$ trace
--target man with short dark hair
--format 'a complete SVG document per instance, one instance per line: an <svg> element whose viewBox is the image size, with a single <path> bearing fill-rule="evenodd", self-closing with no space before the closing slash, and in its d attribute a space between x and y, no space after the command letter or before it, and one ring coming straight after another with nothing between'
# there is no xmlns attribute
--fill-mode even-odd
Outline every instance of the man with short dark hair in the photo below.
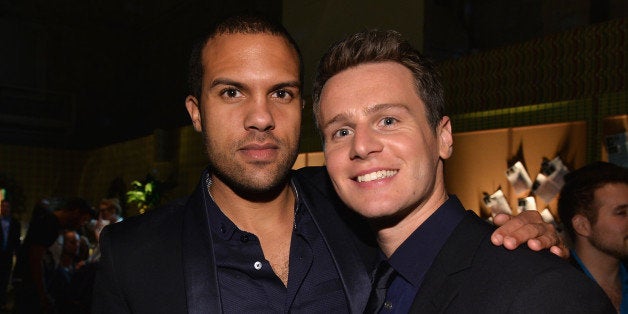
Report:
<svg viewBox="0 0 628 314"><path fill-rule="evenodd" d="M102 266L96 278L93 310L97 313L195 313L269 312L276 313L343 312L362 313L369 294L371 263L376 253L368 241L353 233L357 223L345 224L352 213L346 211L331 189L324 170L320 168L290 171L297 156L303 103L300 53L293 39L281 25L255 15L240 15L221 21L194 49L190 63L190 92L185 104L195 130L202 133L210 166L201 175L198 187L188 199L106 227L101 236ZM533 219L512 220L505 233L520 242L535 237L544 247L554 244L553 232ZM540 230L516 227L521 223L538 226Z"/></svg>
<svg viewBox="0 0 628 314"><path fill-rule="evenodd" d="M571 258L572 264L598 283L610 298L619 313L628 313L628 273L622 261L628 260L628 169L609 163L600 161L585 166L570 173L565 176L565 183L560 194L558 204L558 212L567 232L573 243Z"/></svg>
<svg viewBox="0 0 628 314"><path fill-rule="evenodd" d="M366 313L609 313L614 310L603 292L592 282L565 262L548 252L534 252L524 247L509 252L492 244L490 238L494 228L471 211L466 211L455 195L447 195L444 179L444 161L454 152L450 118L444 115L443 89L433 65L396 32L372 30L354 34L335 44L323 57L319 65L313 93L315 117L323 138L326 164L333 186L344 203L367 219L375 232L382 256Z"/></svg>

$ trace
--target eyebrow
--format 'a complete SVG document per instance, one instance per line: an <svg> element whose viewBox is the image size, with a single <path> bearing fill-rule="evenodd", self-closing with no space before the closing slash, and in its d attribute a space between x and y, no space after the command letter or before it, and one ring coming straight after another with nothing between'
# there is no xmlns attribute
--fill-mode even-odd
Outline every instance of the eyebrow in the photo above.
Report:
<svg viewBox="0 0 628 314"><path fill-rule="evenodd" d="M286 88L295 88L299 90L300 92L301 88L301 83L298 81L290 81L288 82L284 82L273 85L270 90L273 91Z"/></svg>
<svg viewBox="0 0 628 314"><path fill-rule="evenodd" d="M384 103L386 104L378 104L371 106L368 107L363 110L364 114L367 115L383 111L390 109L402 109L405 111L409 111L409 107L403 104L398 104L394 103L392 104L388 104Z"/></svg>
<svg viewBox="0 0 628 314"><path fill-rule="evenodd" d="M386 103L382 104L377 104L369 106L363 109L362 113L367 116L376 113L391 109L401 109L407 112L409 111L408 105L400 104L389 104ZM323 129L327 128L328 126L336 123L340 121L348 120L348 115L344 113L340 113L331 119L323 125Z"/></svg>
<svg viewBox="0 0 628 314"><path fill-rule="evenodd" d="M210 89L216 86L221 85L229 85L234 86L238 88L242 88L245 86L241 83L230 79L222 78L217 78L212 81L210 85Z"/></svg>
<svg viewBox="0 0 628 314"><path fill-rule="evenodd" d="M620 204L620 205L615 207L614 210L628 210L628 204Z"/></svg>
<svg viewBox="0 0 628 314"><path fill-rule="evenodd" d="M234 80L223 78L218 78L213 80L210 86L210 88L220 85L228 85L233 86L240 89L244 89L244 84L240 82ZM270 90L272 91L284 88L294 88L301 89L301 83L298 81L290 81L286 82L283 82L273 85Z"/></svg>

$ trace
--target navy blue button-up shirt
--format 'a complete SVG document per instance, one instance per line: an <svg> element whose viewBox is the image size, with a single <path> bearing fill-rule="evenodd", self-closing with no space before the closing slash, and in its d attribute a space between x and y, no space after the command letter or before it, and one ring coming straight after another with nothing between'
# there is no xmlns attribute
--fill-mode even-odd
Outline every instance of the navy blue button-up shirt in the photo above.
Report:
<svg viewBox="0 0 628 314"><path fill-rule="evenodd" d="M448 200L409 236L392 255L388 261L398 274L387 291L386 303L379 313L408 313L425 275L450 235L463 218L465 212L464 208L456 196L450 195Z"/></svg>
<svg viewBox="0 0 628 314"><path fill-rule="evenodd" d="M269 262L265 259L260 242L256 235L240 229L226 217L212 200L207 209L212 231L222 306L225 313L244 312L266 313L311 312L348 312L348 306L338 273L328 249L310 214L310 210L299 197L299 191L295 184L291 185L298 199L295 205L295 220L291 242L289 262L289 275L287 288L272 270Z"/></svg>

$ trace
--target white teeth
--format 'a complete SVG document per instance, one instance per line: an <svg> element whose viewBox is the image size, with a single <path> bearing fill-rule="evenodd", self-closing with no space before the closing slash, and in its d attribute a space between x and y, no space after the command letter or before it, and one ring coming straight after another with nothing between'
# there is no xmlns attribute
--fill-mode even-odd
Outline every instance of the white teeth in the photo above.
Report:
<svg viewBox="0 0 628 314"><path fill-rule="evenodd" d="M365 182L391 177L397 173L399 171L395 170L381 170L379 171L378 171L359 176L358 175L357 181L360 182Z"/></svg>

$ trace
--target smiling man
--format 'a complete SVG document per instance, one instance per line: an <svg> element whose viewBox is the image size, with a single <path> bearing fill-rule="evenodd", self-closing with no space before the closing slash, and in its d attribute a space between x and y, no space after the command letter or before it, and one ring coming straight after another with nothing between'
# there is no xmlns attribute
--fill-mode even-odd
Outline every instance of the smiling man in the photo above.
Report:
<svg viewBox="0 0 628 314"><path fill-rule="evenodd" d="M364 233L334 193L323 168L291 169L297 155L303 101L301 97L301 62L297 46L282 26L257 15L239 15L219 22L194 49L190 62L190 94L184 102L195 130L202 133L209 163L195 191L186 199L106 227L99 238L102 256L94 290L94 313L363 313L370 291L370 274L377 256L374 246L360 236ZM548 247L556 243L554 230L541 222L540 215L513 218L498 233L496 244L515 245L531 239L540 246Z"/></svg>
<svg viewBox="0 0 628 314"><path fill-rule="evenodd" d="M377 236L377 241L383 254L375 281L387 277L385 285L376 284L367 307L367 312L422 313L560 313L612 313L614 309L599 287L564 261L547 252L535 253L524 247L511 252L491 244L490 238L494 228L470 211L466 211L455 196L446 194L442 164L453 152L451 120L444 113L443 89L431 64L395 31L374 31L357 33L334 45L320 61L314 89L314 112L324 140L324 151L329 175L340 198L351 208L368 219Z"/></svg>

